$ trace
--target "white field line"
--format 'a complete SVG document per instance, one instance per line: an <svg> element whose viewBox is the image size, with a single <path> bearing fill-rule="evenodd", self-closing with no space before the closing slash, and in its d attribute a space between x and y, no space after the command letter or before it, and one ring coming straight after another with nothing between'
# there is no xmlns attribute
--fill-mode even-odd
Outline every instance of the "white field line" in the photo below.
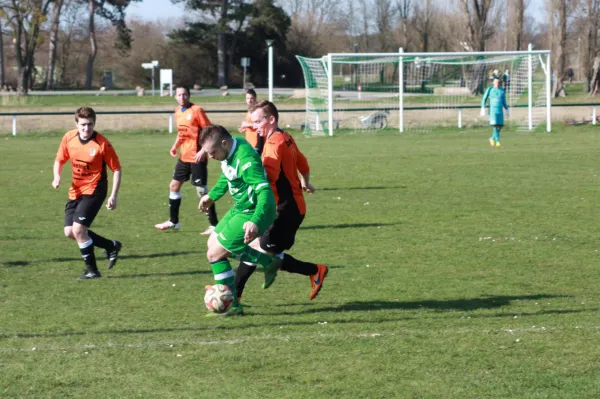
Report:
<svg viewBox="0 0 600 399"><path fill-rule="evenodd" d="M272 335L265 335L232 339L216 340L173 340L147 341L142 343L124 344L111 342L99 344L82 344L66 346L37 346L26 348L10 348L0 347L0 353L44 351L61 351L65 352L82 351L97 349L133 349L168 348L178 348L186 346L198 347L216 345L235 345L257 341L274 340L285 342L301 340L312 340L320 338L357 339L383 339L391 337L401 337L410 331L405 329L399 332L367 333L346 333L342 331L333 333L307 333ZM531 328L502 328L490 330L486 329L480 330L466 328L450 329L445 329L441 332L459 334L472 333L517 335L521 333L549 333L555 331L563 331L571 328L555 327L532 326ZM588 330L600 329L600 326L575 326L571 329ZM423 332L420 330L413 333Z"/></svg>

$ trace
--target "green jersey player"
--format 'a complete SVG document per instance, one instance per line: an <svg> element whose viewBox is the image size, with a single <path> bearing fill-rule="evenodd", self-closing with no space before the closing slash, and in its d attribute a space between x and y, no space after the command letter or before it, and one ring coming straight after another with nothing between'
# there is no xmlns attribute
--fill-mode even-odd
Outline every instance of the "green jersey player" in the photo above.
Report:
<svg viewBox="0 0 600 399"><path fill-rule="evenodd" d="M234 301L231 307L224 315L241 315L243 310L237 299L234 282L234 273L229 261L229 257L262 265L266 272L273 273L277 271L271 267L273 258L249 247L249 243L263 234L276 218L276 205L274 196L259 155L247 141L239 137L232 137L224 127L217 125L204 127L200 136L200 142L208 157L221 162L222 175L207 195L202 197L199 204L201 210L208 209L228 191L234 200L234 205L219 222L208 240L207 257L210 263L216 283L226 285L233 291ZM218 315L210 312L207 316Z"/></svg>
<svg viewBox="0 0 600 399"><path fill-rule="evenodd" d="M495 75L493 78L493 85L487 89L483 97L481 105L481 115L485 117L485 109L487 100L489 99L489 123L493 128L493 133L489 140L491 146L500 147L500 131L504 124L504 119L503 108L505 108L508 114L508 106L506 102L505 90L500 87L500 77Z"/></svg>

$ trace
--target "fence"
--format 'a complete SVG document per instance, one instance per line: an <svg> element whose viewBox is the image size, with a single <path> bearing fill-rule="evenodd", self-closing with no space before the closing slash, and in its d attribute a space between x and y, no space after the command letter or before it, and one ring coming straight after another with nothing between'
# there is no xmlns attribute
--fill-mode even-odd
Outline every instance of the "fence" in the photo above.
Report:
<svg viewBox="0 0 600 399"><path fill-rule="evenodd" d="M555 120L564 120L566 117L566 112L555 112L562 108L583 108L584 112L578 112L577 115L568 115L569 118L582 118L589 117L588 111L591 107L591 124L596 124L597 111L597 107L600 103L574 103L572 104L566 104L552 105L552 118ZM168 129L169 133L173 133L174 129L173 110L142 110L142 111L130 110L126 111L98 111L97 115L134 115L138 116L145 115L163 115L168 116ZM17 117L33 116L37 117L44 116L74 116L74 112L45 112L0 112L0 117L12 117L12 135L17 136ZM228 118L235 124L241 123L247 111L246 109L236 110L219 109L217 110L205 110L207 114L211 115L216 114L235 114L236 118ZM480 105L465 105L461 106L448 106L439 109L449 110L456 109L456 126L462 129L462 116L463 110L474 109L480 110ZM299 126L304 124L304 116L288 118L288 123L281 124L283 126L295 125ZM305 113L306 109L279 109L279 114L296 114ZM437 108L429 106L421 106L419 107L404 107L404 111L419 110L433 110ZM351 111L359 111L372 112L380 109L375 108L358 108ZM512 108L526 108L528 105L518 105ZM338 111L349 111L346 109L341 109Z"/></svg>

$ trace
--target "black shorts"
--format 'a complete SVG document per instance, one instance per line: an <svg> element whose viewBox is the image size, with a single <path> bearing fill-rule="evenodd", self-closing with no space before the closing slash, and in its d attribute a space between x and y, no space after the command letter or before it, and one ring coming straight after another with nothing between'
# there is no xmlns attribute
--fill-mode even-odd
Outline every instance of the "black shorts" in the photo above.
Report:
<svg viewBox="0 0 600 399"><path fill-rule="evenodd" d="M65 206L65 218L64 227L72 226L74 222L90 227L92 223L102 206L106 197L105 195L83 195L75 200L68 200Z"/></svg>
<svg viewBox="0 0 600 399"><path fill-rule="evenodd" d="M291 212L288 214L281 212L277 217L274 222L265 232L260 238L260 247L264 250L271 253L279 253L289 249L294 245L296 232L297 232L304 219L305 215L301 215L297 212Z"/></svg>
<svg viewBox="0 0 600 399"><path fill-rule="evenodd" d="M190 180L190 174L191 176L191 184L195 186L207 186L207 162L193 163L195 162L182 162L181 159L178 159L173 175L173 179L178 181L183 182Z"/></svg>

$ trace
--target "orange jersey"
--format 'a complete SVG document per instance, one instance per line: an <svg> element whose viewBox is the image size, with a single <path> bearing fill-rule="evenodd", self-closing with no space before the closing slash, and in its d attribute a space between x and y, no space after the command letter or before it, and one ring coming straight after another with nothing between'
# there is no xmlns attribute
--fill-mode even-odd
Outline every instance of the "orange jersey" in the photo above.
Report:
<svg viewBox="0 0 600 399"><path fill-rule="evenodd" d="M95 194L106 195L108 187L106 168L107 165L113 172L121 169L120 161L111 143L102 135L94 131L92 137L86 141L81 140L76 129L68 132L64 135L61 142L57 153L56 160L62 165L71 160L72 176L72 184L69 190L69 199L74 200L78 198L82 195L90 195Z"/></svg>
<svg viewBox="0 0 600 399"><path fill-rule="evenodd" d="M177 136L178 146L180 149L180 158L182 162L194 162L194 157L199 150L198 141L201 129L211 124L203 109L197 105L190 103L187 108L178 107L175 111L175 117L177 125L178 137Z"/></svg>
<svg viewBox="0 0 600 399"><path fill-rule="evenodd" d="M258 141L257 134L257 129L251 128L252 127L249 127L245 128L245 138L250 144L255 149ZM253 125L253 123L250 112L248 112L245 121L248 123Z"/></svg>
<svg viewBox="0 0 600 399"><path fill-rule="evenodd" d="M289 207L296 207L301 215L306 214L306 206L298 173L303 174L309 173L310 169L306 158L299 150L292 136L285 132L278 130L266 138L262 154L262 161L277 202L277 206L278 214Z"/></svg>

